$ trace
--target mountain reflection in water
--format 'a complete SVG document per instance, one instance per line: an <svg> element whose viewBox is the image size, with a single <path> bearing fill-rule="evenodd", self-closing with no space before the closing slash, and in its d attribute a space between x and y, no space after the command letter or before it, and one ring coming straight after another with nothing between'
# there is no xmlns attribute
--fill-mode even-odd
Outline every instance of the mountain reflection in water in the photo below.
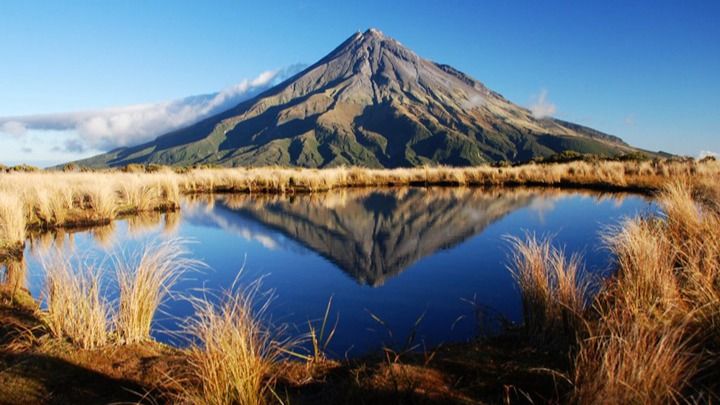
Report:
<svg viewBox="0 0 720 405"><path fill-rule="evenodd" d="M306 194L289 197L275 196L228 195L218 197L212 210L186 210L185 214L190 222L201 221L205 224L214 224L226 230L234 230L259 241L268 247L281 246L283 242L273 239L277 233L266 230L276 231L330 260L359 283L380 286L387 278L398 274L418 260L439 250L449 248L480 232L488 226L510 212L530 204L539 197L536 193L526 190L434 189L407 188L403 189L358 189L344 190L328 194Z"/></svg>
<svg viewBox="0 0 720 405"><path fill-rule="evenodd" d="M152 213L124 218L105 226L30 234L23 259L0 264L0 281L14 288L27 288L35 298L42 298L46 280L41 262L58 249L73 260L89 260L104 266L113 264L106 256L121 250L127 253L137 252L153 239L178 237L195 241L188 245L193 258L207 262L207 270L185 276L174 288L177 297L197 294L199 290L219 291L233 284L242 268L245 283L263 277L263 286L277 294L271 309L272 320L295 325L298 337L308 332L301 327L323 315L330 296L340 321L330 349L334 356L357 355L405 340L411 333L428 345L473 338L477 332L476 310L481 307L514 322L520 321L521 303L513 281L506 267L508 250L504 235L522 236L525 231L555 235L555 242L571 251L582 251L589 272L609 268L609 253L599 247L601 230L625 217L655 208L641 196L546 189L412 188L340 189L329 193L285 195L186 195L180 213ZM166 343L180 343L172 337L194 310L186 301L180 299L167 301L153 326L153 336ZM107 267L105 285L110 300L116 299L113 271ZM384 322L382 326L368 314L374 314ZM422 325L414 325L421 314Z"/></svg>

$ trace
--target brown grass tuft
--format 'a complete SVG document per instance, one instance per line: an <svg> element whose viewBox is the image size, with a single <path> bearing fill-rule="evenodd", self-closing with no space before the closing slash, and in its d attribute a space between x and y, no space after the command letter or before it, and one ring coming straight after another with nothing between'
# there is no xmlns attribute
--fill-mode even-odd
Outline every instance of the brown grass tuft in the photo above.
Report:
<svg viewBox="0 0 720 405"><path fill-rule="evenodd" d="M181 402L197 404L265 404L274 394L273 388L275 383L274 365L286 350L287 342L279 340L263 321L269 299L260 292L261 282L257 281L244 288L233 287L221 294L217 305L208 297L193 299L196 317L188 323L186 332L196 340L189 350L190 379L195 384L183 384Z"/></svg>
<svg viewBox="0 0 720 405"><path fill-rule="evenodd" d="M115 261L120 295L117 313L115 319L115 326L120 342L130 344L144 341L150 339L152 322L160 306L169 293L173 285L186 273L201 266L200 262L187 257L186 241L176 239L172 239L167 241L147 244L139 253L130 257L124 256L116 256Z"/></svg>
<svg viewBox="0 0 720 405"><path fill-rule="evenodd" d="M713 202L703 199L691 183L684 179L667 184L659 199L664 214L660 217L635 218L627 221L606 240L617 259L617 275L606 283L593 308L588 338L581 342L574 369L576 387L573 400L580 403L657 403L702 401L703 392L717 390L720 362L718 351L720 339L720 217Z"/></svg>
<svg viewBox="0 0 720 405"><path fill-rule="evenodd" d="M512 261L510 269L520 289L523 305L524 325L529 335L551 340L559 338L567 342L573 341L581 323L589 287L587 279L582 273L580 265L580 257L576 255L567 258L562 250L552 247L550 238L539 239L533 235L527 235L525 239L513 237L508 238L512 246Z"/></svg>
<svg viewBox="0 0 720 405"><path fill-rule="evenodd" d="M5 247L16 247L24 242L25 238L26 219L25 212L22 202L16 195L2 193L0 196L0 248Z"/></svg>
<svg viewBox="0 0 720 405"><path fill-rule="evenodd" d="M620 330L599 332L583 342L576 359L574 380L576 389L573 395L573 403L592 404L654 404L680 402L682 398L682 390L697 369L697 360L689 353L684 329L680 326L667 325L656 328L649 328L644 325L633 324L630 319Z"/></svg>
<svg viewBox="0 0 720 405"><path fill-rule="evenodd" d="M80 347L86 349L92 349L105 345L109 339L109 306L102 293L101 286L102 273L98 267L86 261L80 261L74 270L68 258L63 258L60 252L56 252L42 264L47 275L46 287L44 295L47 307L44 318L51 332L58 338L67 338Z"/></svg>

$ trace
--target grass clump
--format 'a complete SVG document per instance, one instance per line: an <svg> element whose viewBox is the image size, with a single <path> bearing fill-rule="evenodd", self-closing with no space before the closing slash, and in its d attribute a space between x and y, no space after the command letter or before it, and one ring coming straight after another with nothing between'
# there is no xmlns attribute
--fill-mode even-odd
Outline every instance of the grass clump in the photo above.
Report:
<svg viewBox="0 0 720 405"><path fill-rule="evenodd" d="M177 238L161 242L150 242L139 252L130 256L119 254L113 255L114 274L106 266L110 260L98 265L76 257L63 257L60 251L52 252L42 264L47 276L44 296L46 303L44 318L52 334L58 338L66 338L82 349L93 349L110 344L131 344L150 340L150 334L153 320L163 302L169 295L172 287L185 273L202 266L201 262L187 258L186 242ZM107 299L107 291L101 284L110 282L113 275L117 278L118 299L111 302Z"/></svg>
<svg viewBox="0 0 720 405"><path fill-rule="evenodd" d="M277 338L278 334L274 332L263 322L269 301L268 297L260 292L261 282L257 281L244 288L234 285L228 290L213 298L206 297L193 299L196 316L187 324L185 332L195 340L189 350L189 379L194 382L183 389L179 400L184 403L203 404L238 404L257 405L267 403L275 394L273 390L276 379L275 364L287 350L288 342Z"/></svg>
<svg viewBox="0 0 720 405"><path fill-rule="evenodd" d="M67 258L61 258L59 251L49 260L43 263L47 278L45 290L45 297L47 308L45 312L45 320L52 334L59 338L67 338L76 345L84 349L93 349L104 345L109 341L110 313L110 306L103 296L101 285L102 273L100 269L93 264L82 260L74 267Z"/></svg>
<svg viewBox="0 0 720 405"><path fill-rule="evenodd" d="M548 340L560 339L566 342L573 341L582 321L589 285L587 278L582 274L580 256L576 255L567 258L563 251L552 246L550 238L539 239L533 235L526 235L525 239L513 237L509 238L512 248L512 252L510 270L519 286L523 305L524 325L528 335Z"/></svg>
<svg viewBox="0 0 720 405"><path fill-rule="evenodd" d="M683 402L682 390L689 385L698 368L698 359L694 356L684 328L680 325L642 324L634 324L630 318L618 323L618 318L610 319L608 315L601 317L594 326L590 336L581 342L575 361L573 379L575 387L572 397L574 403L593 404L618 403L635 404L646 404ZM610 320L613 324L605 327L598 323Z"/></svg>
<svg viewBox="0 0 720 405"><path fill-rule="evenodd" d="M715 203L710 203L697 193L698 189L686 181L676 181L667 185L659 197L663 215L627 220L607 241L617 260L617 274L604 286L589 316L589 336L581 342L574 369L575 391L573 399L581 403L636 403L705 402L718 392L720 376L720 242L720 214Z"/></svg>
<svg viewBox="0 0 720 405"><path fill-rule="evenodd" d="M115 323L116 331L120 342L127 344L140 342L150 339L150 333L153 320L160 306L169 293L171 288L180 278L185 273L201 266L199 261L188 258L184 240L172 239L164 242L156 242L145 245L141 252L133 257L117 256L115 262L119 291L119 300Z"/></svg>
<svg viewBox="0 0 720 405"><path fill-rule="evenodd" d="M0 248L16 247L22 244L25 240L26 228L26 220L24 208L22 202L16 195L3 193L0 196Z"/></svg>
<svg viewBox="0 0 720 405"><path fill-rule="evenodd" d="M547 240L528 235L524 240L510 238L513 249L511 270L520 288L527 333L551 339L577 337L570 347L574 362L569 373L574 388L567 399L572 403L602 404L607 403L668 403L677 402L700 403L714 399L720 389L720 282L720 187L691 178L667 183L657 198L663 213L628 219L607 234L605 241L615 258L616 273L600 287L592 306L586 309L588 286L579 275L579 259L576 255L568 259Z"/></svg>

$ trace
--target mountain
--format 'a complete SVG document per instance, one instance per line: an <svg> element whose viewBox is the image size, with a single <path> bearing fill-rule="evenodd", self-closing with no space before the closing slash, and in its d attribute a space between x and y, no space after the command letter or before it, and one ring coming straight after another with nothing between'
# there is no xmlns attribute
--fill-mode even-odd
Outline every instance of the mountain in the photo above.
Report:
<svg viewBox="0 0 720 405"><path fill-rule="evenodd" d="M135 147L122 148L75 163L86 166L119 166L131 163L153 163L174 165L211 164L235 166L286 165L316 167L343 165L359 165L373 167L401 167L436 163L456 166L473 165L504 160L516 162L547 156L566 150L607 155L618 155L636 150L618 138L583 126L551 118L537 118L527 109L512 103L474 79L452 67L423 59L397 41L374 29L353 35L321 60L291 78L229 110Z"/></svg>
<svg viewBox="0 0 720 405"><path fill-rule="evenodd" d="M212 209L184 209L183 213L190 222L219 227L270 247L292 248L286 241L291 240L325 257L361 285L381 286L387 279L399 274L414 263L443 249L449 249L480 233L490 225L513 211L527 206L542 195L531 190L519 189L485 190L475 188L449 189L408 188L404 189L362 189L340 190L320 195L302 194L291 198L238 194L219 196Z"/></svg>

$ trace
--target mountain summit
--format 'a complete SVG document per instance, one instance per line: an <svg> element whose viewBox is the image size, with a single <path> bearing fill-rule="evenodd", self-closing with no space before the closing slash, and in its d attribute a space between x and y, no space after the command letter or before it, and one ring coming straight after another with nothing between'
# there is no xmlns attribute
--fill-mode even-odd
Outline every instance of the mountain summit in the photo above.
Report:
<svg viewBox="0 0 720 405"><path fill-rule="evenodd" d="M635 150L616 137L579 125L550 118L535 118L530 111L512 103L474 79L452 67L428 61L376 29L354 34L321 60L286 81L227 111L138 146L118 149L77 163L88 166L118 166L130 163L155 163L175 165L206 163L233 166L286 165L313 167L325 167L345 164L378 167L414 166L431 163L464 166L504 160L518 162L567 150L608 155L617 155Z"/></svg>

